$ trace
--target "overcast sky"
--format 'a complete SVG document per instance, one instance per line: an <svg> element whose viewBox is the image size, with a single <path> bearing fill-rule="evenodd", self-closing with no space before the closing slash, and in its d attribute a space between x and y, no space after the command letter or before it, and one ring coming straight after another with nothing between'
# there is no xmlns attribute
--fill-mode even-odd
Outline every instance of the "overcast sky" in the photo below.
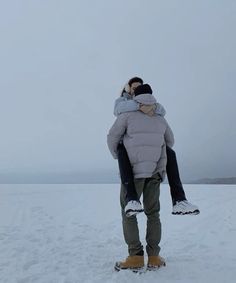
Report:
<svg viewBox="0 0 236 283"><path fill-rule="evenodd" d="M174 131L176 143L174 147L176 151L182 177L193 179L204 177L223 177L236 176L236 132L235 128L236 84L236 33L236 1L224 0L175 0L171 1L143 0L76 0L6 1L0 0L0 132L0 173L90 172L117 170L117 162L112 159L106 144L106 135L114 120L113 105L122 87L130 77L138 75L151 85L158 100L165 108L167 112L166 118Z"/></svg>

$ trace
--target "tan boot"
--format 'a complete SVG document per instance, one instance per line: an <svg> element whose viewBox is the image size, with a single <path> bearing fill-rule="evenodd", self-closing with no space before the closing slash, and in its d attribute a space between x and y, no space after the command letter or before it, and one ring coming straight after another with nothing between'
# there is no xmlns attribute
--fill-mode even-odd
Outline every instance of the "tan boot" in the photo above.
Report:
<svg viewBox="0 0 236 283"><path fill-rule="evenodd" d="M149 256L148 259L147 269L150 270L155 270L163 266L166 266L165 260L160 256Z"/></svg>
<svg viewBox="0 0 236 283"><path fill-rule="evenodd" d="M140 256L134 255L136 256L128 256L125 261L117 262L115 265L115 270L118 271L126 269L130 269L135 271L136 270L142 269L144 266L144 256Z"/></svg>

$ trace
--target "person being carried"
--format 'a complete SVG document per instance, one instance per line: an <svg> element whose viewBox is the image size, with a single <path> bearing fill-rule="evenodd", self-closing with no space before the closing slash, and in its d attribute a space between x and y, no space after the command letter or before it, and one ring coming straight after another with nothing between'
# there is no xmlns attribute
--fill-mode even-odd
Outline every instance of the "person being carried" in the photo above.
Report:
<svg viewBox="0 0 236 283"><path fill-rule="evenodd" d="M118 156L117 146L122 138L134 173L134 183L138 199L143 195L144 211L147 217L146 240L146 250L148 257L147 269L151 270L155 270L165 265L165 260L159 255L160 249L159 245L161 238L161 224L159 215L160 207L159 199L160 189L160 182L164 179L165 175L167 158L166 155L166 145L172 147L174 143L174 137L172 131L164 117L156 114L156 100L152 94L152 88L147 84L136 87L134 100L140 105L139 111L126 112L118 116L115 122L108 133L107 140L108 146L112 155L116 160ZM138 270L144 268L144 254L143 247L140 241L138 226L136 215L129 217L125 214L127 188L122 183L121 188L120 198L124 239L127 243L129 256L124 261L116 262L115 267L117 271L125 269Z"/></svg>
<svg viewBox="0 0 236 283"><path fill-rule="evenodd" d="M199 208L195 205L192 204L187 200L182 183L180 178L176 156L176 154L174 150L167 146L167 168L166 168L168 180L170 186L170 190L172 201L173 208L172 213L174 215L196 215L200 213ZM126 187L126 198L127 204L125 210L127 216L131 216L138 213L143 211L142 206L138 199L134 184L133 170L129 160L125 146L121 140L118 145L117 150L118 161L120 173L121 180L122 184ZM140 105L134 98L133 100L135 90L137 87L143 84L143 80L138 77L132 77L128 82L123 89L121 95L115 102L114 111L114 115L117 116L123 113L137 111L140 109ZM159 103L155 103L153 107L153 111L158 115L164 117L166 112L163 106Z"/></svg>

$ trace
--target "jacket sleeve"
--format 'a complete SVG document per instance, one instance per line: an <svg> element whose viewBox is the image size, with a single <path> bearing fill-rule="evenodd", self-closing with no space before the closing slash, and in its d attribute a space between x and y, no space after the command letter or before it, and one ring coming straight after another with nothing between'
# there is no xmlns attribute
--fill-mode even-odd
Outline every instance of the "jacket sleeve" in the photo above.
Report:
<svg viewBox="0 0 236 283"><path fill-rule="evenodd" d="M114 107L114 111L113 112L116 117L120 114L123 113L128 112L135 111L139 110L139 104L135 101L131 99L128 99L124 97L118 97L120 98L116 99Z"/></svg>
<svg viewBox="0 0 236 283"><path fill-rule="evenodd" d="M165 108L159 103L158 104L157 102L156 107L155 113L163 117L165 116L166 112Z"/></svg>
<svg viewBox="0 0 236 283"><path fill-rule="evenodd" d="M110 151L114 159L117 159L117 147L120 141L124 135L127 127L127 115L123 114L121 116L120 114L109 131L108 135L107 136L107 144Z"/></svg>
<svg viewBox="0 0 236 283"><path fill-rule="evenodd" d="M165 132L164 137L166 145L172 148L174 144L174 135L169 125L168 124L167 122L167 127Z"/></svg>

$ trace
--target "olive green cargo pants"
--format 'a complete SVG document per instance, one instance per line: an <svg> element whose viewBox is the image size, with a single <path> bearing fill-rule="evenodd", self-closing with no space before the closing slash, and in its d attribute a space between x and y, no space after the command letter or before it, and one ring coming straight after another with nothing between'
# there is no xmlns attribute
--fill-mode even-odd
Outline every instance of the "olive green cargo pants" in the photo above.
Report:
<svg viewBox="0 0 236 283"><path fill-rule="evenodd" d="M135 179L135 186L139 199L143 193L143 198L144 212L147 216L146 239L146 251L149 256L158 255L160 251L159 245L161 238L161 224L159 215L160 207L159 197L160 195L160 179L159 174L155 174L150 178L145 178ZM126 204L126 191L125 187L121 184L120 200L121 204L122 216L123 231L125 240L128 246L129 255L135 255L142 251L143 247L140 241L139 236L139 232L137 220L136 216L126 217L124 210Z"/></svg>

